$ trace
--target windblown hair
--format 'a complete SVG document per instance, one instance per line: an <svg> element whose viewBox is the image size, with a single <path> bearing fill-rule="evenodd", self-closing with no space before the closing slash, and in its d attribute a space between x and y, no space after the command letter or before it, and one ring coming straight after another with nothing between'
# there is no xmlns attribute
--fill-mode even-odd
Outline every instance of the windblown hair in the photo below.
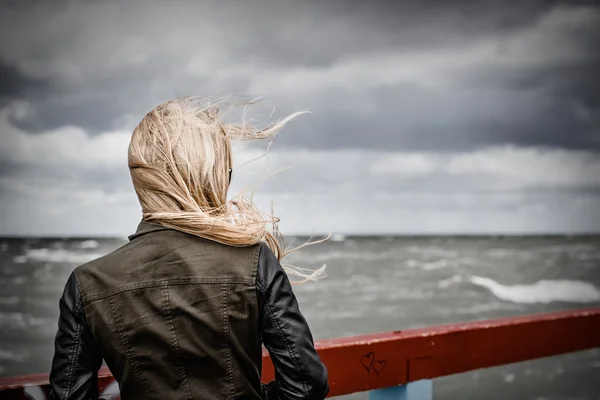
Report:
<svg viewBox="0 0 600 400"><path fill-rule="evenodd" d="M157 106L145 116L134 130L128 150L128 161L133 184L142 208L143 220L232 246L247 246L265 242L280 260L290 252L306 245L322 241L309 242L290 250L286 250L283 237L278 228L279 218L262 212L253 204L251 195L246 197L243 191L228 202L227 197L232 167L231 140L249 140L270 138L280 131L289 121L302 113L295 113L262 129L248 125L244 122L238 125L226 124L223 119L222 107L229 103L225 100L215 100L187 97L167 101ZM287 273L301 278L301 282L318 279L324 275L324 266L315 271L283 264ZM230 111L237 106L247 106L251 103L230 104L226 111Z"/></svg>

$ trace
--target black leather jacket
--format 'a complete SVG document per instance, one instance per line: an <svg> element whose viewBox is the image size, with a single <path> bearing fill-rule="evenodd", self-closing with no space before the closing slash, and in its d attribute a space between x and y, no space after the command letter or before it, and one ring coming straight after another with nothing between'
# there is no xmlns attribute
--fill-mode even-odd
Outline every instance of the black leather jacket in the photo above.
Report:
<svg viewBox="0 0 600 400"><path fill-rule="evenodd" d="M311 333L299 307L286 274L270 249L264 244L240 248L227 246L153 224L142 222L128 244L105 256L77 268L68 280L60 304L60 312L50 379L52 399L98 399L98 371L104 359L118 382L122 399L324 399L328 393L327 371L315 350ZM261 342L270 353L276 372L276 380L264 386L260 382L262 351Z"/></svg>

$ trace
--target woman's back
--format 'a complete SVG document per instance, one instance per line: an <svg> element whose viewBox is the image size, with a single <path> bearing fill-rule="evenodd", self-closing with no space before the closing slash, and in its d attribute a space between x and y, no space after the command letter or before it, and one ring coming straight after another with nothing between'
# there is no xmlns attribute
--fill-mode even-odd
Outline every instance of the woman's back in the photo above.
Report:
<svg viewBox="0 0 600 400"><path fill-rule="evenodd" d="M61 309L61 322L80 335L75 351L68 340L63 351L58 350L55 363L64 361L60 354L76 351L75 358L79 361L69 369L97 370L103 358L119 383L122 399L256 399L269 398L260 384L261 348L261 335L280 375L280 383L272 394L272 398L323 398L327 391L327 374L316 354L308 326L299 311L285 273L266 245L235 247L221 244L143 221L129 243L114 252L75 269L61 302L72 309L73 319ZM83 379L69 381L68 377L53 377L55 397L62 392L71 392L66 398L87 398L76 393L93 391L97 381L85 373Z"/></svg>
<svg viewBox="0 0 600 400"><path fill-rule="evenodd" d="M259 336L247 333L257 331L259 317L256 288L256 267L260 246L237 248L212 242L180 232L144 223L128 245L75 271L89 327L107 364L120 383L122 397L126 399L135 397L168 399L181 398L207 399L226 398L261 398L260 372L256 367L261 362L261 344Z"/></svg>

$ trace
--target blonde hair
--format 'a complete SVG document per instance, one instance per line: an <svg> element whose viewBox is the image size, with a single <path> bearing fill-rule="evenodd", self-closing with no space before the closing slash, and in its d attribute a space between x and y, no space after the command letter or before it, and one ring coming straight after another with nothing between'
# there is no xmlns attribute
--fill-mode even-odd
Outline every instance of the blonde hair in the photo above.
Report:
<svg viewBox="0 0 600 400"><path fill-rule="evenodd" d="M223 121L222 107L228 103L226 99L216 100L187 97L167 101L157 106L146 115L134 130L128 150L128 162L134 187L142 207L143 220L182 231L231 246L248 246L263 242L267 244L279 260L294 250L326 239L306 243L293 249L286 250L284 240L278 228L279 219L272 215L264 213L254 206L251 194L248 198L243 191L231 200L227 200L232 161L231 140L249 140L270 138L280 131L288 122L303 113L297 112L262 129L251 126L243 122L239 125L227 124ZM302 278L298 283L323 277L325 266L314 271L285 264L283 266L287 273ZM227 112L240 105L247 106L256 102L248 102L239 104L231 103Z"/></svg>

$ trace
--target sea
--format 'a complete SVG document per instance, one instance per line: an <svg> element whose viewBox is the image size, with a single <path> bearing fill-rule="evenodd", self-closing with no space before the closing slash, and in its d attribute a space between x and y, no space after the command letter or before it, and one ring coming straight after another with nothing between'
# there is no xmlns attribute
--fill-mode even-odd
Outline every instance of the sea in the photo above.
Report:
<svg viewBox="0 0 600 400"><path fill-rule="evenodd" d="M600 306L600 236L380 236L366 237L335 235L327 242L306 247L290 254L286 259L288 263L307 268L318 268L326 264L327 278L293 287L316 340L364 334L587 307ZM0 376L49 372L57 326L58 302L68 276L76 266L101 256L124 244L125 238L0 238ZM474 371L433 380L434 399L575 399L600 400L600 348ZM368 399L366 392L339 398L348 399ZM288 244L302 244L305 238L289 237Z"/></svg>

